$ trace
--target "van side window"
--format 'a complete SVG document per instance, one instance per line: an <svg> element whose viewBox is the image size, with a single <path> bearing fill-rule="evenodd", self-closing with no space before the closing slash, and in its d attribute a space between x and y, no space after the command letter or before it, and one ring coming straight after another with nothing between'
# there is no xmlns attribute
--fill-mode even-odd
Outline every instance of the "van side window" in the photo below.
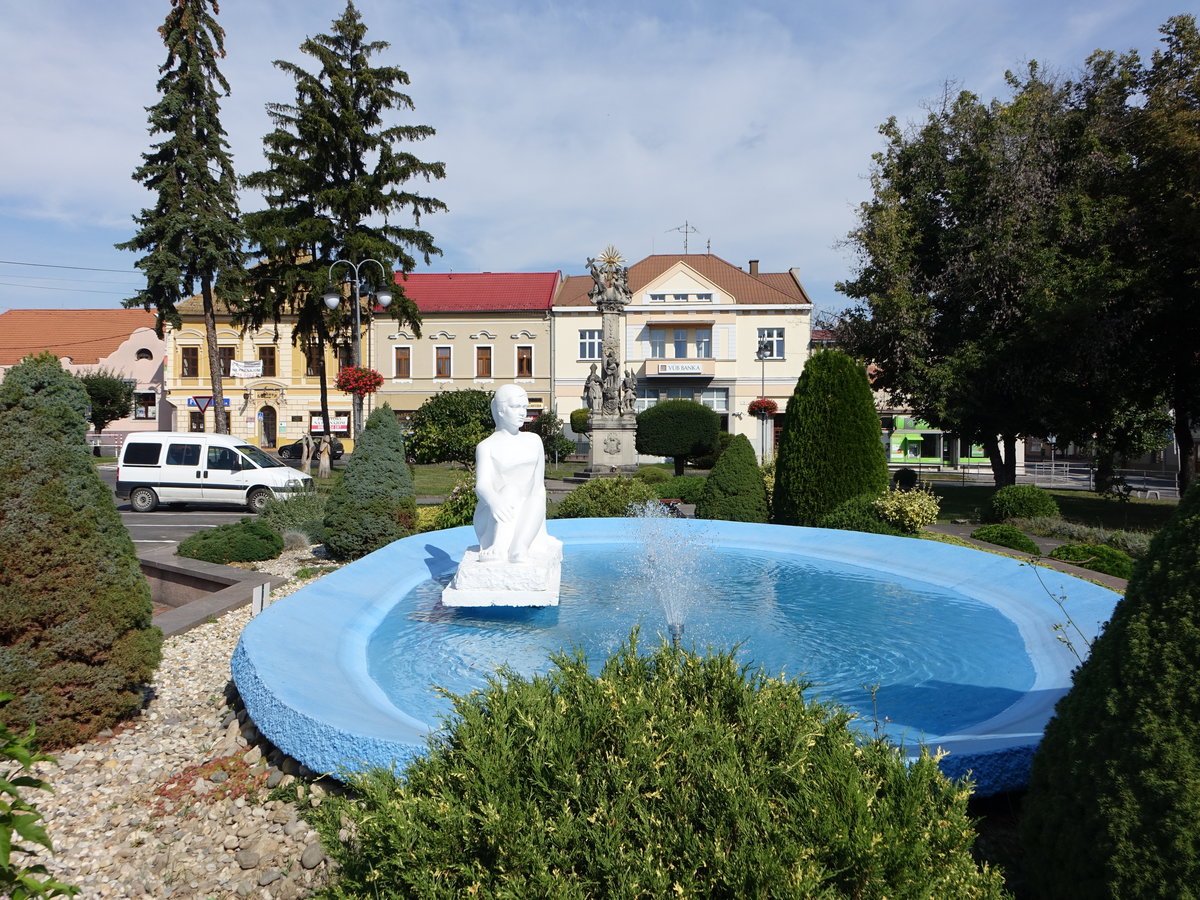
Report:
<svg viewBox="0 0 1200 900"><path fill-rule="evenodd" d="M232 449L223 447L209 446L207 456L207 467L211 470L234 470L237 465L237 454Z"/></svg>
<svg viewBox="0 0 1200 900"><path fill-rule="evenodd" d="M139 442L126 444L123 462L127 465L158 465L162 446L161 443L146 443Z"/></svg>
<svg viewBox="0 0 1200 900"><path fill-rule="evenodd" d="M169 444L166 459L166 465L191 466L198 466L200 457L200 446L196 444Z"/></svg>

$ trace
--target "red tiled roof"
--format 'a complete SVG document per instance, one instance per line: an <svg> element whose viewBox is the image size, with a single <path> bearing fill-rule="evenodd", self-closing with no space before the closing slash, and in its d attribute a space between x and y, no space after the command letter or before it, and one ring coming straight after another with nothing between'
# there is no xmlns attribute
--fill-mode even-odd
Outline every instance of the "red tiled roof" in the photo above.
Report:
<svg viewBox="0 0 1200 900"><path fill-rule="evenodd" d="M154 329L156 314L136 307L135 309L119 309L66 310L58 309L15 309L0 314L0 366L15 365L28 355L49 351L58 358L69 357L74 365L93 365L111 354L139 328Z"/></svg>
<svg viewBox="0 0 1200 900"><path fill-rule="evenodd" d="M729 294L739 304L810 304L811 300L790 273L763 273L752 275L712 254L663 254L649 256L629 267L628 280L629 287L635 294L676 264L682 262ZM555 306L587 306L593 302L587 297L593 283L591 276L568 276Z"/></svg>
<svg viewBox="0 0 1200 900"><path fill-rule="evenodd" d="M405 277L397 273L395 281L415 303L422 313L441 312L500 312L549 310L560 283L560 273L412 273Z"/></svg>

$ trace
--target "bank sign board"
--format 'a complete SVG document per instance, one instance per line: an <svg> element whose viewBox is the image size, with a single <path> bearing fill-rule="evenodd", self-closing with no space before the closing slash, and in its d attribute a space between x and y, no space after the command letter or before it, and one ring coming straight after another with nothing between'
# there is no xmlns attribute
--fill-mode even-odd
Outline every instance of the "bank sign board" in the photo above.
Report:
<svg viewBox="0 0 1200 900"><path fill-rule="evenodd" d="M701 365L697 362L688 363L680 362L674 363L658 363L658 374L703 374Z"/></svg>

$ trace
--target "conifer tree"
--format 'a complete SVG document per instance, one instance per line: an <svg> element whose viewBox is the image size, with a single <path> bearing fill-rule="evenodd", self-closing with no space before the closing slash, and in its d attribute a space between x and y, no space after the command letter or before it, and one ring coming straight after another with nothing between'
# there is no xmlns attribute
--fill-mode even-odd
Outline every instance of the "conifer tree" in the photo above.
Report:
<svg viewBox="0 0 1200 900"><path fill-rule="evenodd" d="M888 476L886 457L881 441L880 422L863 365L838 350L820 351L809 358L787 407L777 455L773 516L775 523L812 526L846 500L865 494L878 495L886 489Z"/></svg>
<svg viewBox="0 0 1200 900"><path fill-rule="evenodd" d="M445 178L445 164L423 162L403 146L434 135L433 127L387 122L391 112L415 109L412 99L398 88L409 84L408 74L394 66L371 66L371 57L388 49L388 42L366 40L367 29L353 3L348 1L343 15L332 23L332 32L307 39L299 49L320 64L315 74L290 61L276 60L275 66L295 78L295 101L266 105L275 129L264 137L264 151L270 168L246 176L245 185L262 191L268 208L248 214L245 219L258 264L253 268L255 304L245 317L251 325L278 320L285 313L297 315L293 341L322 348L331 342L347 339L354 348L353 307L344 302L331 316L320 298L329 285L330 265L341 258L355 263L374 258L392 273L394 266L406 274L415 268L414 252L428 264L432 256L440 254L431 234L419 228L421 216L446 209L444 203L408 188L409 181ZM389 314L420 334L420 313L397 283ZM382 273L374 266L363 266L360 274L378 287ZM397 224L396 217L408 210L413 216L413 227ZM327 414L326 381L321 371L322 409ZM359 318L368 322L371 310L365 308ZM334 279L347 274L334 269Z"/></svg>
<svg viewBox="0 0 1200 900"><path fill-rule="evenodd" d="M171 0L171 9L160 32L168 51L157 86L162 98L149 109L150 134L164 136L144 157L132 177L157 194L156 204L133 218L140 228L134 237L116 247L145 253L135 265L146 273L147 286L125 304L157 311L157 330L161 337L164 323L180 324L177 305L196 293L197 284L202 299L216 432L228 433L216 332L216 299L233 309L240 304L240 284L244 276L243 232L236 199L237 181L226 135L220 121L220 95L229 95L229 85L218 69L217 60L224 57L223 31L214 20L219 8L216 0Z"/></svg>
<svg viewBox="0 0 1200 900"><path fill-rule="evenodd" d="M766 486L753 449L747 437L739 434L733 436L724 452L719 456L713 470L705 481L704 490L696 507L696 518L762 523L769 520Z"/></svg>
<svg viewBox="0 0 1200 900"><path fill-rule="evenodd" d="M0 388L0 584L0 691L14 694L16 699L0 708L0 720L15 731L36 725L38 741L48 747L67 746L87 739L141 707L143 687L160 661L162 634L153 624L150 592L128 534L119 517L111 490L103 483L85 446L87 395L79 380L65 372L51 354L44 354L13 367Z"/></svg>

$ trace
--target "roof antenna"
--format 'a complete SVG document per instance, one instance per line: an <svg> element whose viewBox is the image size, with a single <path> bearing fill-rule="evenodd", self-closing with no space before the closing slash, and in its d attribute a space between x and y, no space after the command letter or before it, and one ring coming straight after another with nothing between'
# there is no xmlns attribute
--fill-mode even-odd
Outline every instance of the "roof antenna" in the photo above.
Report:
<svg viewBox="0 0 1200 900"><path fill-rule="evenodd" d="M699 230L692 226L685 220L685 223L681 226L671 229L666 230L669 231L678 231L683 233L684 237L684 255L687 255L688 251L688 235L691 233L695 233Z"/></svg>

